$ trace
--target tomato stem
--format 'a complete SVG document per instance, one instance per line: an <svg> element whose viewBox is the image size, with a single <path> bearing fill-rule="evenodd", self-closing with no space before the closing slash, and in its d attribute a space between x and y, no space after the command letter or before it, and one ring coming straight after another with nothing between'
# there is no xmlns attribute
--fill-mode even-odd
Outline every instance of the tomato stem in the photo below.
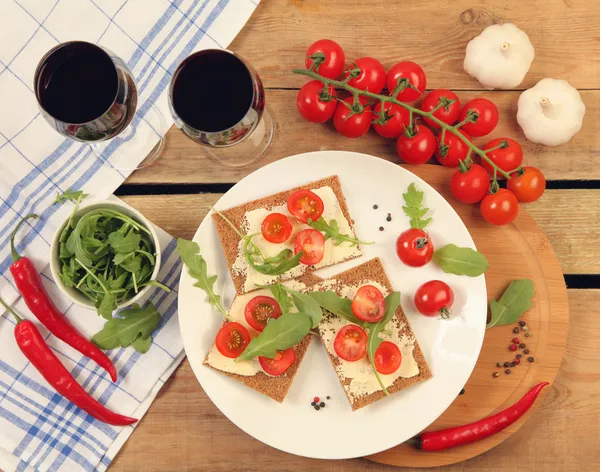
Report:
<svg viewBox="0 0 600 472"><path fill-rule="evenodd" d="M378 100L384 103L392 103L401 106L410 112L410 119L415 114L427 118L441 127L442 131L447 130L456 136L465 143L470 150L479 156L501 175L508 179L510 178L510 173L501 169L488 157L484 151L471 142L468 138L458 131L461 126L467 123L476 121L478 117L476 113L469 112L463 121L454 126L448 124L442 121L433 115L433 111L426 112L396 99L392 96L388 96L377 94L367 91L358 89L349 85L346 80L342 81L327 78L322 76L316 72L304 69L294 69L291 73L307 76L320 81L326 86L331 84L334 88L343 89L351 93L356 97L358 95ZM402 85L400 82L396 88L399 89Z"/></svg>

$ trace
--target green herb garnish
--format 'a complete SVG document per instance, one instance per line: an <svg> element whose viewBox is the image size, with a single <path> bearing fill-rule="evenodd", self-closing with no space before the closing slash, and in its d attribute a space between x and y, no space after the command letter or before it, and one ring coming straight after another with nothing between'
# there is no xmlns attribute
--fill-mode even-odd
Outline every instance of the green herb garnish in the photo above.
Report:
<svg viewBox="0 0 600 472"><path fill-rule="evenodd" d="M334 291L325 291L323 292L317 291L308 293L322 308L352 323L365 327L366 323L365 323L357 318L352 311L351 307L352 301L346 298L338 296Z"/></svg>
<svg viewBox="0 0 600 472"><path fill-rule="evenodd" d="M62 204L68 201L75 203L81 202L84 199L90 195L85 193L81 190L75 191L69 189L62 194L58 194L53 204Z"/></svg>
<svg viewBox="0 0 600 472"><path fill-rule="evenodd" d="M531 308L534 294L534 285L532 280L528 279L513 280L498 301L492 299L489 304L491 315L491 321L487 324L486 329L501 325L512 324L518 321L519 317L524 313Z"/></svg>
<svg viewBox="0 0 600 472"><path fill-rule="evenodd" d="M471 277L476 277L484 273L489 268L489 264L485 256L481 253L470 248L463 247L459 247L453 244L448 244L434 252L433 259L436 264L445 272L457 275L465 275Z"/></svg>
<svg viewBox="0 0 600 472"><path fill-rule="evenodd" d="M312 328L316 328L322 320L323 315L321 307L316 300L309 295L288 288L284 285L281 285L282 290L290 294L298 311L306 314L311 320Z"/></svg>
<svg viewBox="0 0 600 472"><path fill-rule="evenodd" d="M407 192L403 194L403 197L406 205L402 207L405 213L410 219L411 228L424 229L432 221L431 217L423 219L429 211L429 208L424 208L423 206L424 192L417 190L415 184L411 183L408 188Z"/></svg>
<svg viewBox="0 0 600 472"><path fill-rule="evenodd" d="M276 283L270 286L260 286L260 288L268 288L271 292L274 298L278 303L283 313L289 313L294 306L289 294L283 287L280 283Z"/></svg>
<svg viewBox="0 0 600 472"><path fill-rule="evenodd" d="M337 247L338 246L347 241L352 246L356 246L359 244L368 245L374 242L365 242L346 234L340 233L339 229L339 225L337 221L332 219L328 224L322 216L317 221L308 220L308 225L313 228L324 233L325 239L332 239Z"/></svg>

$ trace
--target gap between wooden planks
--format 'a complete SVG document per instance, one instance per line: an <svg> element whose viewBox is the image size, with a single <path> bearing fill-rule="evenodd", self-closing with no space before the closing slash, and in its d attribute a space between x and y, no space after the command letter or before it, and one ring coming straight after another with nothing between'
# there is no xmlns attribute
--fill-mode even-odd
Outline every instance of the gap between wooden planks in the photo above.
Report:
<svg viewBox="0 0 600 472"><path fill-rule="evenodd" d="M236 182L256 169L276 160L299 153L329 149L360 152L377 156L396 162L400 161L396 153L395 140L384 139L372 131L362 137L354 139L346 138L338 134L330 123L322 125L303 121L296 109L297 90L267 90L267 104L273 115L276 125L273 141L265 156L253 165L241 168L227 168L210 159L204 152L202 147L189 139L178 129L172 128L167 135L165 148L155 165L135 172L126 183L148 184L159 183L225 183ZM516 121L517 103L519 92L485 92L486 96L491 97L500 109L500 121L496 130L487 137L478 138L474 141L481 146L495 137L511 137L520 142L524 150L524 164L539 167L545 174L547 179L559 180L572 179L600 179L600 168L597 164L600 146L600 135L597 131L600 127L600 91L586 91L581 93L587 107L587 112L582 130L567 144L554 148L534 144L527 141ZM482 94L479 92L458 92L459 98L463 102Z"/></svg>

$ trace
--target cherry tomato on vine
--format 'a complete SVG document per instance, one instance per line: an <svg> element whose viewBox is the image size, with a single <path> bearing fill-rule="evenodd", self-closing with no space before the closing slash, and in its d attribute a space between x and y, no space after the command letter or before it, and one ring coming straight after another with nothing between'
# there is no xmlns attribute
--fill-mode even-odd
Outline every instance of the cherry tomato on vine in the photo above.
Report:
<svg viewBox="0 0 600 472"><path fill-rule="evenodd" d="M366 353L366 346L368 337L364 329L357 325L353 324L350 324L343 327L337 334L334 341L334 349L336 353L341 359L351 362L360 360Z"/></svg>
<svg viewBox="0 0 600 472"><path fill-rule="evenodd" d="M388 90L391 96L398 86L403 86L402 90L394 95L399 101L410 102L417 100L422 94L426 87L426 77L422 68L417 64L411 61L403 61L394 65L388 72L386 81Z"/></svg>
<svg viewBox="0 0 600 472"><path fill-rule="evenodd" d="M544 192L546 187L546 180L543 174L539 169L529 166L525 166L522 170L512 174L507 183L507 189L515 194L518 201L525 203L530 203L539 199Z"/></svg>
<svg viewBox="0 0 600 472"><path fill-rule="evenodd" d="M490 177L483 167L477 164L472 164L467 170L461 169L456 170L451 179L450 186L453 196L460 202L470 204L480 202L487 194L490 187Z"/></svg>
<svg viewBox="0 0 600 472"><path fill-rule="evenodd" d="M411 228L401 233L397 239L396 244L396 251L400 260L405 264L412 267L421 267L430 262L433 256L434 248L429 238L428 233L421 229Z"/></svg>
<svg viewBox="0 0 600 472"><path fill-rule="evenodd" d="M492 160L499 168L507 172L514 170L521 166L523 159L523 151L521 145L516 141L510 138L498 138L492 140L486 144L482 149L486 151L486 156ZM494 171L493 167L486 161L482 159L482 165L492 176Z"/></svg>
<svg viewBox="0 0 600 472"><path fill-rule="evenodd" d="M458 118L460 111L460 101L458 97L454 92L444 89L439 89L431 91L424 99L420 107L422 111L429 112L438 106L441 101L442 106L433 113L434 116L446 124L452 125ZM425 117L424 120L429 126L435 129L439 129L440 125Z"/></svg>
<svg viewBox="0 0 600 472"><path fill-rule="evenodd" d="M287 207L289 213L303 223L308 223L309 218L316 222L324 211L324 204L321 198L313 192L309 190L300 190L295 192L288 198Z"/></svg>
<svg viewBox="0 0 600 472"><path fill-rule="evenodd" d="M440 315L443 318L449 318L451 306L454 300L454 295L452 290L445 282L438 280L432 280L420 286L417 290L414 297L414 302L417 309L420 313L426 316L432 317Z"/></svg>
<svg viewBox="0 0 600 472"><path fill-rule="evenodd" d="M437 145L435 150L435 154L438 162L447 167L457 167L460 160L464 160L467 156L469 152L469 147L464 141L451 132L447 131L446 133L442 133L437 139ZM461 129L458 129L459 132L470 141L470 136ZM442 135L444 135L443 144L441 141Z"/></svg>
<svg viewBox="0 0 600 472"><path fill-rule="evenodd" d="M347 137L354 138L364 135L369 129L373 120L371 106L366 104L367 102L361 96L359 105L354 105L354 98L350 96L338 102L333 119L334 126L339 133Z"/></svg>
<svg viewBox="0 0 600 472"><path fill-rule="evenodd" d="M490 223L496 225L505 225L514 221L518 214L519 208L519 204L517 198L511 191L504 189L499 189L496 193L487 195L481 202L480 207L483 218Z"/></svg>
<svg viewBox="0 0 600 472"><path fill-rule="evenodd" d="M399 137L397 143L397 153L406 163L413 164L422 164L428 161L434 153L436 148L436 139L432 132L428 127L415 125L412 133L409 137L406 132Z"/></svg>
<svg viewBox="0 0 600 472"><path fill-rule="evenodd" d="M385 301L383 295L379 289L372 285L365 285L359 288L352 302L351 307L352 311L356 317L363 321L370 322L376 322L383 318L385 311Z"/></svg>
<svg viewBox="0 0 600 472"><path fill-rule="evenodd" d="M219 331L215 339L215 342L217 349L223 356L231 358L237 358L245 349L251 339L246 327L237 322L228 322Z"/></svg>
<svg viewBox="0 0 600 472"><path fill-rule="evenodd" d="M293 348L289 348L282 351L277 351L273 359L261 356L257 357L262 369L268 374L272 376L278 376L284 373L296 360L296 355Z"/></svg>
<svg viewBox="0 0 600 472"><path fill-rule="evenodd" d="M402 356L400 350L396 344L388 341L383 341L377 349L374 356L374 362L377 372L384 375L392 374L397 371L401 364L402 360Z"/></svg>
<svg viewBox="0 0 600 472"><path fill-rule="evenodd" d="M343 49L334 41L327 39L321 39L310 46L306 54L305 65L307 69L310 69L315 61L318 63L316 70L319 74L326 78L335 79L339 77L343 71L345 63L345 55Z"/></svg>
<svg viewBox="0 0 600 472"><path fill-rule="evenodd" d="M264 219L261 225L261 231L264 238L271 243L280 244L288 240L292 233L293 227L287 216L281 213L271 213Z"/></svg>
<svg viewBox="0 0 600 472"><path fill-rule="evenodd" d="M469 114L476 122L469 122L464 124L461 128L471 136L476 137L484 136L492 132L498 123L499 117L499 113L495 104L486 98L476 98L467 102L463 107L459 115L458 121L461 122L465 120Z"/></svg>
<svg viewBox="0 0 600 472"><path fill-rule="evenodd" d="M298 111L305 120L316 123L321 123L326 121L332 117L336 108L336 91L330 85L325 92L323 83L318 80L313 80L303 85L298 94L296 103Z"/></svg>
<svg viewBox="0 0 600 472"><path fill-rule="evenodd" d="M378 94L385 87L386 77L386 72L384 67L379 60L369 57L363 57L355 60L351 70L357 68L361 71L359 75L349 80L348 84L356 88Z"/></svg>
<svg viewBox="0 0 600 472"><path fill-rule="evenodd" d="M271 318L276 319L281 315L281 309L279 304L273 297L259 295L251 299L245 306L244 313L246 322L254 329L260 332L263 331L267 323Z"/></svg>
<svg viewBox="0 0 600 472"><path fill-rule="evenodd" d="M324 257L324 250L325 240L324 236L320 231L313 229L306 229L299 232L296 236L294 244L294 254L298 254L302 250L303 254L299 262L306 265L314 265L319 263Z"/></svg>
<svg viewBox="0 0 600 472"><path fill-rule="evenodd" d="M385 112L382 118L382 102L380 102L375 106L374 115L378 117L373 123L373 129L381 136L385 138L398 138L409 124L410 112L401 106L393 103L386 102L384 108ZM381 124L380 120L387 121L383 124Z"/></svg>

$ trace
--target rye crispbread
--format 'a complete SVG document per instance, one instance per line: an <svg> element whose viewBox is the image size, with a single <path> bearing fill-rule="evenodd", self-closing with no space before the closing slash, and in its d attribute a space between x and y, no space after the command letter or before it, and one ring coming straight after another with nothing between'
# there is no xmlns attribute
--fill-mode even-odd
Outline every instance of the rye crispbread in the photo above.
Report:
<svg viewBox="0 0 600 472"><path fill-rule="evenodd" d="M351 286L359 284L367 280L379 283L384 286L392 293L393 287L387 276L379 258L375 258L322 282L332 281L336 283L322 290L332 290L341 296L341 286ZM413 377L407 378L400 377L387 389L390 394L404 389L412 385L433 377L418 343L415 338L413 356L419 368L419 374ZM359 409L385 397L383 390L361 396L353 397L344 387L344 390L353 410ZM402 329L402 334L414 336L406 317L400 305L390 323L395 323L397 329ZM339 365L340 361L336 354L326 349L331 361L334 366ZM343 387L350 384L351 379L341 377L336 369L336 373ZM328 313L324 316L330 317L335 315Z"/></svg>
<svg viewBox="0 0 600 472"><path fill-rule="evenodd" d="M350 215L338 176L332 176L323 179L268 196L225 210L220 211L238 228L243 228L245 216L249 211L261 208L270 208L286 204L289 197L295 192L301 190L312 190L327 186L331 187L336 196L343 214L354 232L354 223ZM238 294L246 293L244 286L247 274L234 271L234 265L238 254L239 236L223 218L214 212L213 217L226 260L229 268L235 289ZM278 277L277 282L293 278L284 274ZM318 270L311 266L302 266L307 272ZM343 260L352 259L359 256L352 256ZM343 261L336 261L333 265Z"/></svg>

